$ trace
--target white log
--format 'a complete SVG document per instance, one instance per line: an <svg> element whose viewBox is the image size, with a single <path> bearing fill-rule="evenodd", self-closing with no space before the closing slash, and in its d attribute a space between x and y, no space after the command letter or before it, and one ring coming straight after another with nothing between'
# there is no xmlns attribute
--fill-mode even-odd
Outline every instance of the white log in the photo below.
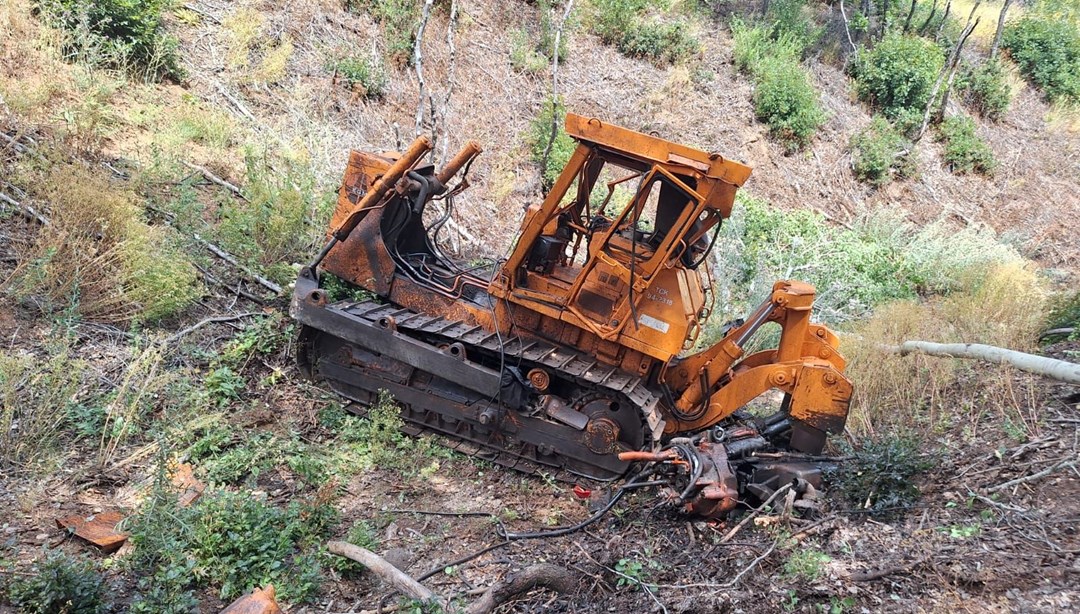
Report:
<svg viewBox="0 0 1080 614"><path fill-rule="evenodd" d="M913 340L902 343L897 350L902 357L912 353L920 353L932 356L975 359L998 364L1008 364L1020 370L1048 377L1060 381L1080 386L1080 364L1035 355L983 344L944 344Z"/></svg>
<svg viewBox="0 0 1080 614"><path fill-rule="evenodd" d="M437 604L445 608L446 604L430 590L391 564L380 556L364 548L342 541L332 541L327 544L327 548L330 553L345 557L362 564L369 570L385 580L400 592L414 599Z"/></svg>

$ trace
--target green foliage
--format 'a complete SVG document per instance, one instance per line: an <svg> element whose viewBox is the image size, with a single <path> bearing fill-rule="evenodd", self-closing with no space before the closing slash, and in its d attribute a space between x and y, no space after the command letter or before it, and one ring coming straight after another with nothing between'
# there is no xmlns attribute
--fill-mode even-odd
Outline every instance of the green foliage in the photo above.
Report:
<svg viewBox="0 0 1080 614"><path fill-rule="evenodd" d="M347 281L329 272L323 272L320 278L320 287L326 291L331 302L347 300L355 302L362 302L371 300L375 298L375 294L367 290L354 285Z"/></svg>
<svg viewBox="0 0 1080 614"><path fill-rule="evenodd" d="M825 121L825 115L819 103L817 93L810 82L808 73L794 61L782 58L769 58L762 63L754 96L755 112L758 118L767 123L773 136L782 142L789 151L795 151L808 144L817 130Z"/></svg>
<svg viewBox="0 0 1080 614"><path fill-rule="evenodd" d="M294 336L295 326L280 313L276 312L268 316L255 319L243 330L225 344L217 360L217 364L241 370L250 359L256 356L266 356L280 351Z"/></svg>
<svg viewBox="0 0 1080 614"><path fill-rule="evenodd" d="M416 32L419 25L421 3L414 0L345 0L346 8L355 11L367 11L383 28L387 57L398 66L411 65Z"/></svg>
<svg viewBox="0 0 1080 614"><path fill-rule="evenodd" d="M22 612L29 614L96 614L109 611L107 596L108 588L104 577L92 561L82 558L73 557L59 550L47 551L44 559L34 563L34 575L27 577L19 577L12 580L7 588L9 601Z"/></svg>
<svg viewBox="0 0 1080 614"><path fill-rule="evenodd" d="M824 565L833 559L819 550L811 548L804 548L790 554L784 564L784 575L791 579L800 578L810 582L816 581L822 574Z"/></svg>
<svg viewBox="0 0 1080 614"><path fill-rule="evenodd" d="M883 117L875 116L869 126L855 135L852 140L853 168L856 177L875 186L885 185L895 177L907 177L915 174L915 161L911 153L913 145Z"/></svg>
<svg viewBox="0 0 1080 614"><path fill-rule="evenodd" d="M731 25L734 42L734 59L737 67L752 77L756 85L754 99L756 117L767 124L773 137L783 143L788 151L796 151L808 144L817 130L826 120L808 72L800 66L799 61L808 43L810 34L801 30L790 30L794 25L782 20L770 25L748 25L740 19L734 19ZM794 0L785 4L785 11L801 10L802 4Z"/></svg>
<svg viewBox="0 0 1080 614"><path fill-rule="evenodd" d="M650 9L664 6L656 0L592 0L593 12L591 30L607 44L612 45L630 57L641 57L660 63L676 63L700 53L700 41L690 31L688 22L681 19L661 19L657 16L646 16Z"/></svg>
<svg viewBox="0 0 1080 614"><path fill-rule="evenodd" d="M227 366L220 366L212 370L206 375L205 382L206 389L210 396L211 403L219 407L225 407L230 403L240 399L246 385L245 380L231 368Z"/></svg>
<svg viewBox="0 0 1080 614"><path fill-rule="evenodd" d="M218 587L221 599L232 599L254 588L274 583L279 599L299 604L311 599L317 590L321 572L318 545L326 536L334 517L332 508L323 503L294 502L283 508L276 507L248 491L209 490L187 509L176 506L175 494L160 483L137 513L129 520L127 529L136 548L128 564L148 581L140 583L136 603L140 604L136 611L190 611L193 603L192 589L207 586Z"/></svg>
<svg viewBox="0 0 1080 614"><path fill-rule="evenodd" d="M956 174L964 174L974 172L986 175L991 175L996 165L993 153L987 144L978 137L975 131L975 123L971 118L964 116L953 116L946 119L939 127L938 139L945 144L945 152L944 157L951 171Z"/></svg>
<svg viewBox="0 0 1080 614"><path fill-rule="evenodd" d="M1007 109L1011 101L1012 91L1008 83L1003 65L999 60L990 60L976 67L966 66L957 79L956 86L963 95L965 101L978 113L983 117L995 121L1001 118Z"/></svg>
<svg viewBox="0 0 1080 614"><path fill-rule="evenodd" d="M538 114L531 123L528 135L528 142L532 159L538 164L542 165L541 174L545 190L550 189L569 160L576 146L576 142L566 133L564 125L565 108L561 100L554 103L550 100L544 101ZM554 141L550 141L553 118L557 128ZM551 142L550 151L545 165L544 154Z"/></svg>
<svg viewBox="0 0 1080 614"><path fill-rule="evenodd" d="M68 31L71 35L66 46L68 52L93 62L114 66L136 68L148 76L179 79L184 76L177 51L178 40L166 31L162 14L172 5L171 0L34 0L34 7L50 21Z"/></svg>
<svg viewBox="0 0 1080 614"><path fill-rule="evenodd" d="M1054 102L1059 100L1069 103L1080 103L1080 27L1073 21L1035 14L1006 24L1001 46L1007 50L1022 72L1032 83L1043 90L1047 98Z"/></svg>
<svg viewBox="0 0 1080 614"><path fill-rule="evenodd" d="M853 451L853 459L844 462L832 480L844 499L854 507L869 510L871 514L886 516L914 503L920 497L920 491L913 481L916 476L934 466L933 458L925 453L918 438L889 435L867 440L862 443L858 450Z"/></svg>
<svg viewBox="0 0 1080 614"><path fill-rule="evenodd" d="M868 52L861 55L856 67L856 88L860 99L866 102L873 108L881 111L889 120L896 120L905 112L922 112L928 101L936 78L944 63L944 54L940 47L924 39L890 32Z"/></svg>
<svg viewBox="0 0 1080 614"><path fill-rule="evenodd" d="M963 287L965 280L993 266L1022 260L1013 247L1000 243L991 228L972 225L957 232L943 221L919 227L905 220L898 210L885 208L863 214L852 222L851 228L837 228L820 215L808 209L789 211L773 208L740 192L731 217L721 229L717 244L723 246L714 280L719 309L711 318L699 343L707 344L718 337L720 324L744 314L765 298L774 280L796 277L816 286L815 315L827 323L836 324L868 315L874 307L888 301L928 294L946 294Z"/></svg>
<svg viewBox="0 0 1080 614"><path fill-rule="evenodd" d="M385 70L380 62L371 58L350 56L340 59L331 66L331 70L340 75L350 88L363 98L370 99L380 99L385 95L388 84L388 78Z"/></svg>
<svg viewBox="0 0 1080 614"><path fill-rule="evenodd" d="M1046 328L1050 329L1059 328L1074 328L1073 338L1080 338L1080 292L1065 292L1058 296L1052 303L1047 319Z"/></svg>
<svg viewBox="0 0 1080 614"><path fill-rule="evenodd" d="M320 240L333 203L333 194L320 194L310 168L302 163L282 160L283 168L261 157L249 155L247 159L247 181L243 189L245 200L228 200L218 210L219 222L216 232L224 246L232 253L266 271L268 276L283 283L295 276L295 271L289 265L309 256L316 240Z"/></svg>
<svg viewBox="0 0 1080 614"><path fill-rule="evenodd" d="M510 39L511 44L510 55L511 66L516 72L539 73L544 71L548 67L548 62L543 55L537 52L535 46L525 31L520 29L512 32Z"/></svg>
<svg viewBox="0 0 1080 614"><path fill-rule="evenodd" d="M701 43L689 30L686 23L678 21L669 23L655 22L643 22L630 30L618 41L617 47L621 52L630 57L644 58L664 63L676 63L700 53Z"/></svg>
<svg viewBox="0 0 1080 614"><path fill-rule="evenodd" d="M632 590L637 590L644 586L651 586L648 581L655 572L664 570L662 564L651 557L647 549L643 557L639 555L632 558L622 558L613 567L618 574L615 587L628 587Z"/></svg>

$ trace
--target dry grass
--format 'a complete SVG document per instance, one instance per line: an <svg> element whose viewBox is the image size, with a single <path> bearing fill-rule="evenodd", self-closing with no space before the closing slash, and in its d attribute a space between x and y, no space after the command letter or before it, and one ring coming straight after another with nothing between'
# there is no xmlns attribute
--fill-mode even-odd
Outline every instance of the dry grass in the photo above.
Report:
<svg viewBox="0 0 1080 614"><path fill-rule="evenodd" d="M44 361L29 355L0 352L0 465L9 469L45 469L55 452L56 438L67 408L72 404L79 389L84 368L81 363L70 359L67 349L61 349Z"/></svg>
<svg viewBox="0 0 1080 614"><path fill-rule="evenodd" d="M1044 320L1048 297L1045 286L1030 266L1012 263L981 270L973 268L960 291L924 302L900 301L878 309L872 317L855 327L853 335L844 337L843 350L850 360L848 375L856 384L851 423L856 431L871 434L884 428L928 428L964 421L976 427L989 412L999 414L1030 436L1038 426L1031 416L1035 408L1031 378L1017 378L1010 368L920 355L900 356L888 349L908 340L981 343L1020 350L1031 350Z"/></svg>
<svg viewBox="0 0 1080 614"><path fill-rule="evenodd" d="M45 211L51 222L50 226L41 228L32 243L17 247L18 267L1 286L23 300L36 304L47 312L63 311L95 322L120 323L135 319L154 320L169 316L189 303L199 292L194 269L177 247L172 233L166 229L150 227L144 223L134 194L114 184L100 172L72 163L61 163L43 171L32 171L23 179L34 201L46 204Z"/></svg>

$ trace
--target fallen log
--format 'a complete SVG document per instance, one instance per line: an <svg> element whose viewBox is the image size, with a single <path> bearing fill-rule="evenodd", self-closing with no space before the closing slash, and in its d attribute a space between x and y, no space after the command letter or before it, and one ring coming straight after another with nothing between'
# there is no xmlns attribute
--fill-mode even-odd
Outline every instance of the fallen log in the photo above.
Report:
<svg viewBox="0 0 1080 614"><path fill-rule="evenodd" d="M980 360L996 364L1007 364L1023 371L1045 376L1063 382L1080 385L1080 364L1035 355L982 344L945 344L923 341L912 340L904 342L895 348L888 348L904 357L915 352L938 357L949 357Z"/></svg>
<svg viewBox="0 0 1080 614"><path fill-rule="evenodd" d="M445 609L446 604L430 590L391 564L380 556L364 548L341 541L332 541L327 544L327 548L330 553L345 557L361 564L407 596L420 601L434 603Z"/></svg>
<svg viewBox="0 0 1080 614"><path fill-rule="evenodd" d="M488 614L494 611L498 606L511 600L519 595L535 588L543 587L562 593L573 593L578 583L577 577L565 568L550 564L536 564L509 576L493 585L465 610L466 614Z"/></svg>

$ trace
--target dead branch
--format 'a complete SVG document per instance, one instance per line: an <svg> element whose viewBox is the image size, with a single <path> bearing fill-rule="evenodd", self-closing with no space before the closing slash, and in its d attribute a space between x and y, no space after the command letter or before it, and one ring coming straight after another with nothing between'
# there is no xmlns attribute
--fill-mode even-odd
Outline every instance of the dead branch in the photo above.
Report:
<svg viewBox="0 0 1080 614"><path fill-rule="evenodd" d="M944 14L936 32L934 38L935 42L939 40L942 32L947 22L951 12L951 0L949 0L946 5Z"/></svg>
<svg viewBox="0 0 1080 614"><path fill-rule="evenodd" d="M913 140L917 142L922 138L929 124L931 115L940 90L947 77L951 83L956 64L959 60L960 52L967 38L975 27L971 18L981 2L980 0L974 6L967 22L956 44L951 51L936 80L929 96L923 115L923 119ZM951 1L946 8L946 20L951 6ZM975 20L976 25L979 20Z"/></svg>
<svg viewBox="0 0 1080 614"><path fill-rule="evenodd" d="M960 52L968 37L978 25L982 17L974 19L975 21L962 37L958 43L958 50L949 71L941 101L937 111L936 121L940 122L943 118L946 109L948 105L950 95L960 58ZM980 2L976 2L973 12L978 8Z"/></svg>
<svg viewBox="0 0 1080 614"><path fill-rule="evenodd" d="M535 564L518 573L512 574L492 586L476 601L465 610L467 614L488 614L501 604L511 600L518 595L539 587L548 588L560 593L573 593L578 583L577 577L565 568L550 564Z"/></svg>
<svg viewBox="0 0 1080 614"><path fill-rule="evenodd" d="M573 7L573 0L568 0L561 20L556 30L552 52L552 88L551 92L552 118L549 139L545 147L541 160L540 169L541 175L547 166L551 151L558 132L559 117L557 112L558 104L558 87L557 82L559 62L559 50L563 29ZM555 11L554 3L550 10Z"/></svg>
<svg viewBox="0 0 1080 614"><path fill-rule="evenodd" d="M405 595L423 602L434 603L445 609L446 603L437 596L430 590L388 562L380 556L364 548L341 541L330 541L327 545L328 552L350 559L363 565Z"/></svg>
<svg viewBox="0 0 1080 614"><path fill-rule="evenodd" d="M1014 479L990 488L986 490L991 493L1001 491L1020 484L1038 480L1066 467L1075 469L1075 461L1072 459L1066 459L1042 470L1033 474Z"/></svg>
<svg viewBox="0 0 1080 614"><path fill-rule="evenodd" d="M164 344L168 345L193 332L201 328L210 324L229 322L259 315L265 315L258 312L247 312L233 315L221 316L217 316L204 319L191 326L185 328L170 336L164 340Z"/></svg>
<svg viewBox="0 0 1080 614"><path fill-rule="evenodd" d="M214 84L217 90L234 106L247 118L258 126L258 121L252 113L247 108L244 104L226 90L224 86L219 82L214 81Z"/></svg>
<svg viewBox="0 0 1080 614"><path fill-rule="evenodd" d="M860 573L851 574L848 579L855 582L867 582L875 580L898 573L905 573L910 571L917 567L926 563L930 557L924 557L908 563L890 566L876 570Z"/></svg>
<svg viewBox="0 0 1080 614"><path fill-rule="evenodd" d="M456 51L454 34L457 26L458 12L457 0L451 0L449 20L447 27L446 40L449 52L449 57L446 80L447 86L442 102L441 119L444 135L441 146L438 164L442 165L447 161L449 138L448 118L450 111L450 102L455 87Z"/></svg>
<svg viewBox="0 0 1080 614"><path fill-rule="evenodd" d="M418 82L418 104L416 113L414 135L418 137L422 133L423 120L427 90L423 72L423 57L422 48L424 31L429 20L434 0L425 0L422 10L421 17L415 39L413 54L413 63ZM434 114L434 108L431 113Z"/></svg>
<svg viewBox="0 0 1080 614"><path fill-rule="evenodd" d="M852 38L848 20L844 6L843 0L840 0L839 6L847 39L849 44L856 59L858 58L858 49Z"/></svg>
<svg viewBox="0 0 1080 614"><path fill-rule="evenodd" d="M1080 385L1080 364L1025 353L993 346L980 344L943 344L924 341L910 340L896 346L884 348L904 356L914 353L919 353L931 356L982 360L990 363L1010 365L1022 371L1045 376L1063 382Z"/></svg>
<svg viewBox="0 0 1080 614"><path fill-rule="evenodd" d="M1003 32L1004 23L1006 18L1007 12L1011 5L1013 0L1005 0L999 15L998 21L995 33L989 53L989 58L991 61L996 59L998 53Z"/></svg>
<svg viewBox="0 0 1080 614"><path fill-rule="evenodd" d="M31 221L35 221L46 227L51 225L50 221L38 212L33 207L21 203L9 197L0 191L0 203L5 203L11 206L20 215ZM0 204L0 209L7 208Z"/></svg>
<svg viewBox="0 0 1080 614"><path fill-rule="evenodd" d="M190 169L199 173L206 179L211 182L225 188L243 200L248 200L239 187L217 176L204 167L189 163L185 161L181 161L183 165Z"/></svg>
<svg viewBox="0 0 1080 614"><path fill-rule="evenodd" d="M785 484L779 488L760 506L754 510L722 538L719 543L722 544L729 541L748 523L765 509L778 497L787 491L791 488L791 484Z"/></svg>
<svg viewBox="0 0 1080 614"><path fill-rule="evenodd" d="M283 290L281 286L271 281L264 278L240 263L230 254L214 244L207 241L197 234L192 234L193 239L204 246L212 253L241 271L247 275L253 280L276 294L280 295Z"/></svg>

